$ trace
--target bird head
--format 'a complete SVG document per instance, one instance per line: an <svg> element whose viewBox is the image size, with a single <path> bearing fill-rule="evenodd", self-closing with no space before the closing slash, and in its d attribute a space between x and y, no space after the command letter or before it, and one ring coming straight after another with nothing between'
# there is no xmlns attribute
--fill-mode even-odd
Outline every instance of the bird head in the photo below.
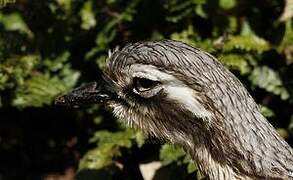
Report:
<svg viewBox="0 0 293 180"><path fill-rule="evenodd" d="M193 131L211 121L212 121L213 113L209 104L204 96L204 87L206 83L203 77L208 71L209 66L214 66L214 61L212 57L200 50L191 47L183 43L175 41L166 40L157 42L141 42L128 45L120 50L116 49L109 55L103 77L101 77L98 81L83 85L69 93L56 99L56 104L65 104L73 106L78 106L83 104L98 103L103 103L112 108L115 115L126 121L129 126L139 128L147 133L163 139L167 139L173 142L186 140L189 129Z"/></svg>

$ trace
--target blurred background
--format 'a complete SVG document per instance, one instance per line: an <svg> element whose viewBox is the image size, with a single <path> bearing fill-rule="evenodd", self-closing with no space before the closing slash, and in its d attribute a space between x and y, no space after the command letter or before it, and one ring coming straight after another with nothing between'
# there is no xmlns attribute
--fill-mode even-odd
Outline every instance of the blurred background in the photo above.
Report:
<svg viewBox="0 0 293 180"><path fill-rule="evenodd" d="M0 173L0 180L28 179L63 180L82 179L127 179L131 180L148 179L204 179L197 167L181 149L144 136L141 132L129 129L115 119L109 110L97 105L75 109L53 106L54 98L85 82L93 81L99 76L107 58L108 50L132 42L144 40L176 39L203 49L214 55L242 81L260 106L262 112L274 126L286 141L293 145L293 27L292 23L293 9L293 0L155 0L52 0L48 1L32 0L0 0Z"/></svg>

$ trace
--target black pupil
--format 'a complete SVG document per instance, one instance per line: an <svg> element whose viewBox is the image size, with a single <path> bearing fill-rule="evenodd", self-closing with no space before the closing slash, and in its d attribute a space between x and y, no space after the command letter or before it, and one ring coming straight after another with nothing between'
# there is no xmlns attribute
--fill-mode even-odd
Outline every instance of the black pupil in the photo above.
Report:
<svg viewBox="0 0 293 180"><path fill-rule="evenodd" d="M136 87L139 88L148 89L154 87L157 83L156 81L148 80L150 79L140 78L136 78Z"/></svg>

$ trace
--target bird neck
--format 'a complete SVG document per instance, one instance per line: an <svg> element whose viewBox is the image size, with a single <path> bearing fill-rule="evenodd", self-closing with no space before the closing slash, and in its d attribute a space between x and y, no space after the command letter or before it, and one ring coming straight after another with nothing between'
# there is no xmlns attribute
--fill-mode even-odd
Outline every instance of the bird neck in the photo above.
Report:
<svg viewBox="0 0 293 180"><path fill-rule="evenodd" d="M207 148L203 147L197 147L196 149L191 152L190 153L193 159L198 165L203 174L209 178L207 179L213 180L217 180L236 179L250 179L248 176L244 175L242 176L236 173L233 169L233 167L226 164L220 162L215 159L212 154Z"/></svg>
<svg viewBox="0 0 293 180"><path fill-rule="evenodd" d="M198 123L195 128L189 128L193 131L187 133L194 135L188 140L193 142L191 143L185 140L185 143L181 145L192 157L198 164L203 173L208 176L210 180L217 179L267 179L265 178L288 179L292 176L293 179L293 152L289 145L279 136L275 130L257 110L251 110L249 114L245 114L244 116L252 119L234 119L238 117L234 117L230 116L231 119L226 118L220 126L219 123L215 124L203 125L206 127L198 127ZM215 120L212 122L219 122L219 120ZM236 122L242 122L237 124Z"/></svg>

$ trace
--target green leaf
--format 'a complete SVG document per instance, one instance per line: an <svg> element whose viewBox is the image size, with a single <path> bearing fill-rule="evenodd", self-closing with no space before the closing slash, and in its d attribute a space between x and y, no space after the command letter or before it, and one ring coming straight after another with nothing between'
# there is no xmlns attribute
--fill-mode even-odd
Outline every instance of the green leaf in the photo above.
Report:
<svg viewBox="0 0 293 180"><path fill-rule="evenodd" d="M113 162L113 157L120 155L119 150L110 146L101 146L103 147L96 148L89 151L88 151L80 161L79 166L79 170L84 169L100 169L108 166L112 164Z"/></svg>
<svg viewBox="0 0 293 180"><path fill-rule="evenodd" d="M204 11L203 6L204 5L200 4L196 6L195 11L196 14L201 17L207 19L208 17L207 13Z"/></svg>
<svg viewBox="0 0 293 180"><path fill-rule="evenodd" d="M223 9L230 9L234 7L235 7L236 4L236 0L220 0L219 3L220 7Z"/></svg>
<svg viewBox="0 0 293 180"><path fill-rule="evenodd" d="M184 151L180 148L176 147L173 145L167 144L163 144L160 150L160 160L161 160L163 165L168 165L174 162L178 162L180 163L179 159L183 157L185 155Z"/></svg>
<svg viewBox="0 0 293 180"><path fill-rule="evenodd" d="M255 35L254 31L253 31L251 26L250 25L248 21L244 20L244 22L242 24L240 35L244 36Z"/></svg>
<svg viewBox="0 0 293 180"><path fill-rule="evenodd" d="M22 86L18 86L15 92L15 97L12 102L12 105L18 107L18 108L33 107L40 107L42 106L51 104L55 97L58 95L70 90L76 82L79 76L79 72L73 72L73 73L69 75L72 77L68 78L64 78L63 80L57 77L51 77L47 75L39 74L35 74L32 78L25 81Z"/></svg>
<svg viewBox="0 0 293 180"><path fill-rule="evenodd" d="M96 63L100 69L104 69L106 65L106 61L107 57L106 55L102 55L100 56L96 59Z"/></svg>
<svg viewBox="0 0 293 180"><path fill-rule="evenodd" d="M40 62L40 58L38 55L30 54L28 55L12 57L7 59L2 63L0 65L0 89L3 90L6 88L11 88L17 85L23 85L26 77L28 77L37 64Z"/></svg>
<svg viewBox="0 0 293 180"><path fill-rule="evenodd" d="M108 131L99 131L95 133L93 138L90 139L90 142L98 142L98 146L102 146L106 144L108 145L106 146L116 146L129 148L132 145L131 140L134 134L135 133L131 130L127 130L125 131L117 132L113 133Z"/></svg>
<svg viewBox="0 0 293 180"><path fill-rule="evenodd" d="M194 29L192 25L188 25L187 28L178 33L176 32L170 35L171 39L184 42L191 45L195 45L196 35L197 35L194 31Z"/></svg>
<svg viewBox="0 0 293 180"><path fill-rule="evenodd" d="M103 28L98 34L96 38L96 43L98 46L99 50L104 50L108 48L108 44L113 41L113 40L117 34L117 28L116 28L120 23L124 22L128 22L132 21L133 17L136 12L135 8L140 1L141 0L134 0L129 3L129 4L124 10L124 11L119 14L117 13L114 14L112 19L108 20L108 21Z"/></svg>
<svg viewBox="0 0 293 180"><path fill-rule="evenodd" d="M71 11L72 4L72 0L55 0L58 4L60 6L68 13Z"/></svg>
<svg viewBox="0 0 293 180"><path fill-rule="evenodd" d="M180 4L179 3L174 6L170 6L168 7L169 11L174 12L172 13L176 13L176 15L168 16L167 15L166 20L171 22L176 23L193 12L193 9L192 8L188 8L191 4L192 6L192 1L186 1ZM181 13L178 13L179 12Z"/></svg>
<svg viewBox="0 0 293 180"><path fill-rule="evenodd" d="M238 19L237 18L233 16L229 16L228 18L229 24L229 32L232 33L237 32L238 24L237 20L238 22Z"/></svg>
<svg viewBox="0 0 293 180"><path fill-rule="evenodd" d="M270 118L268 117L272 117L275 116L274 112L269 108L267 106L261 105L260 106L260 111L264 116Z"/></svg>
<svg viewBox="0 0 293 180"><path fill-rule="evenodd" d="M137 144L139 148L143 146L145 143L145 138L144 134L140 131L136 131L135 138Z"/></svg>
<svg viewBox="0 0 293 180"><path fill-rule="evenodd" d="M4 14L0 12L0 23L3 24L4 28L8 31L17 31L23 34L29 35L27 36L31 38L33 37L33 34L24 21L20 14L15 12L16 13Z"/></svg>
<svg viewBox="0 0 293 180"><path fill-rule="evenodd" d="M95 117L93 121L95 124L100 124L102 121L102 117L100 116L96 117Z"/></svg>
<svg viewBox="0 0 293 180"><path fill-rule="evenodd" d="M187 1L183 1L169 0L171 1L167 1L164 3L164 7L169 14L166 16L166 20L173 23L176 23L182 20L187 17L191 17L195 13L200 16L204 18L208 17L207 16L203 9L203 6L206 2L206 0L197 0Z"/></svg>
<svg viewBox="0 0 293 180"><path fill-rule="evenodd" d="M188 173L192 173L196 171L197 169L198 171L198 169L194 162L190 162L189 164L188 162L187 171Z"/></svg>
<svg viewBox="0 0 293 180"><path fill-rule="evenodd" d="M32 107L40 107L45 105L49 105L57 95L62 94L70 90L76 83L79 77L80 73L72 70L69 65L66 61L69 59L70 53L66 51L59 56L54 59L45 59L43 62L42 67L46 69L46 71L42 73L34 68L41 62L39 56L35 55L27 55L13 61L9 61L6 65L6 69L11 67L10 75L13 75L17 85L16 89L14 93L14 98L12 101L12 105L19 108ZM12 66L8 66L11 64L12 62Z"/></svg>
<svg viewBox="0 0 293 180"><path fill-rule="evenodd" d="M81 28L87 30L91 29L91 28L95 27L97 22L96 23L95 15L93 9L93 4L91 0L89 0L85 2L80 12L80 14L82 21Z"/></svg>
<svg viewBox="0 0 293 180"><path fill-rule="evenodd" d="M276 129L279 135L284 139L288 139L289 135L288 131L286 129L282 128L278 128Z"/></svg>
<svg viewBox="0 0 293 180"><path fill-rule="evenodd" d="M220 56L219 55L219 60L226 66L230 69L237 70L243 75L248 74L251 70L251 68L248 63L244 55L238 54L225 54Z"/></svg>
<svg viewBox="0 0 293 180"><path fill-rule="evenodd" d="M88 168L93 169L99 169L108 166L114 162L114 158L120 156L121 154L121 148L131 148L133 143L131 142L134 140L138 143L139 148L140 147L144 144L144 138L140 131L138 132L132 129L127 128L123 131L115 132L111 132L103 130L101 131L97 131L94 135L90 140L91 143L97 142L97 147L87 153L82 159L80 163L80 169Z"/></svg>
<svg viewBox="0 0 293 180"><path fill-rule="evenodd" d="M293 33L292 20L287 22L286 21L285 29L285 33L283 37L283 39L281 43L278 47L278 51L281 52L287 53L286 52L286 48L291 47L289 46L293 46ZM293 58L291 57L292 58L291 61L293 61Z"/></svg>
<svg viewBox="0 0 293 180"><path fill-rule="evenodd" d="M6 6L6 5L10 3L14 3L17 1L15 0L1 0L0 3L0 8L2 8Z"/></svg>
<svg viewBox="0 0 293 180"><path fill-rule="evenodd" d="M268 42L265 40L255 35L249 34L251 35L237 36L231 36L228 41L224 44L223 49L226 52L234 50L241 50L247 52L256 52L259 54L260 54L265 51L269 50L270 46Z"/></svg>
<svg viewBox="0 0 293 180"><path fill-rule="evenodd" d="M186 155L183 161L186 165L187 163L187 171L188 173L192 173L196 171L199 171L199 169L196 163L197 162L194 162L190 156L191 155Z"/></svg>
<svg viewBox="0 0 293 180"><path fill-rule="evenodd" d="M202 176L196 163L197 162L194 162L190 156L191 155L186 155L186 153L180 148L173 145L167 144L165 144L161 146L160 153L160 159L162 163L163 166L166 166L172 164L170 163L174 163L178 165L187 165L187 171L188 173L192 173L196 171L198 179L202 179Z"/></svg>
<svg viewBox="0 0 293 180"><path fill-rule="evenodd" d="M70 56L70 55L69 51L66 51L62 53L54 59L53 60L48 58L44 60L44 61L43 65L49 70L53 72L54 72L64 69L64 65L68 60Z"/></svg>
<svg viewBox="0 0 293 180"><path fill-rule="evenodd" d="M289 98L289 94L285 87L283 85L278 73L272 69L266 66L261 66L263 67L257 67L254 69L249 77L249 79L252 83L253 85L261 88L276 95L278 95L282 98L281 99L285 100Z"/></svg>

